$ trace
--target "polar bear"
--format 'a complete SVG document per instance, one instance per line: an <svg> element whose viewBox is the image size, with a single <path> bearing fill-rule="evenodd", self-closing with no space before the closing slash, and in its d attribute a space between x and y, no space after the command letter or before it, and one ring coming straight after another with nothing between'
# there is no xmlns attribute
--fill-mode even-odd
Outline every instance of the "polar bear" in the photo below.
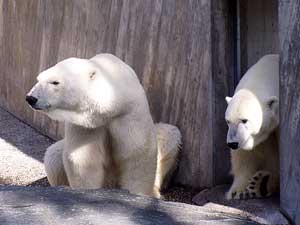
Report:
<svg viewBox="0 0 300 225"><path fill-rule="evenodd" d="M159 197L159 192L168 176L174 169L181 142L181 135L177 127L162 123L154 124L150 114L148 102L143 88L138 79L133 69L115 56L110 54L99 54L90 59L70 58L62 61L39 74L37 78L38 82L26 96L26 100L33 109L41 111L53 119L65 122L65 134L64 139L54 144L47 149L44 160L46 173L51 185L69 185L73 188L85 188L90 189L104 187L117 187L129 190L130 193Z"/></svg>
<svg viewBox="0 0 300 225"><path fill-rule="evenodd" d="M228 105L225 115L225 118L228 125L227 144L231 151L231 156L232 172L234 179L232 186L226 195L226 199L242 199L266 197L279 190L279 160L277 131L279 123L279 114L278 110L279 104L279 55L266 55L250 68L242 78L239 83L232 98L226 97Z"/></svg>

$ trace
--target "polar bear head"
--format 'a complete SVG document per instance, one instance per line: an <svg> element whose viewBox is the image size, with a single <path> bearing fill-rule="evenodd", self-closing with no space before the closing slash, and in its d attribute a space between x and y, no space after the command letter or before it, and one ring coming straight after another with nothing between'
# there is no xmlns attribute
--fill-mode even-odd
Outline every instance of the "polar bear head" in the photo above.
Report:
<svg viewBox="0 0 300 225"><path fill-rule="evenodd" d="M68 122L89 128L95 128L103 125L112 118L128 111L133 103L137 101L136 92L141 90L140 84L133 70L119 59L113 55L107 54L101 54L89 59L70 58L60 62L54 66L40 73L37 78L37 82L27 95L26 100L33 109L41 111L46 114L51 118L55 120Z"/></svg>
<svg viewBox="0 0 300 225"><path fill-rule="evenodd" d="M246 89L242 89L235 93L233 97L226 97L226 99L228 106L225 114L225 118L229 128L227 136L227 144L232 150L236 149L251 150L257 145L265 140L270 134L279 124L278 107L278 101L277 97L273 96L268 98L264 100L259 100L255 94L250 91Z"/></svg>

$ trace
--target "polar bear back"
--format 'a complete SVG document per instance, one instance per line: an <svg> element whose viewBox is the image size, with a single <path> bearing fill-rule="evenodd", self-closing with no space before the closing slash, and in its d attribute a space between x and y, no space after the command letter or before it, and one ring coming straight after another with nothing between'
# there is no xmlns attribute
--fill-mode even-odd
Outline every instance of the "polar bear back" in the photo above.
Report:
<svg viewBox="0 0 300 225"><path fill-rule="evenodd" d="M146 98L144 90L135 72L132 68L117 57L111 54L107 53L101 53L103 54L98 54L90 59L88 60L95 64L104 79L108 81L108 83L112 84L114 91L120 93L115 95L122 97L122 103L127 102L135 102L144 105L145 108L148 108L148 104ZM146 105L143 103L147 103Z"/></svg>
<svg viewBox="0 0 300 225"><path fill-rule="evenodd" d="M254 65L247 71L240 81L235 91L235 93L241 90L246 89L250 91L256 95L258 99L262 101L271 96L279 97L279 55L275 54L270 54L263 57Z"/></svg>
<svg viewBox="0 0 300 225"><path fill-rule="evenodd" d="M97 65L97 67L101 69L103 73L108 74L109 74L110 78L117 79L119 80L123 78L125 79L123 80L128 82L128 78L131 85L132 85L131 81L134 81L134 83L139 82L138 78L136 74L133 69L117 57L111 54L107 53L101 53L103 54L98 54L89 60Z"/></svg>

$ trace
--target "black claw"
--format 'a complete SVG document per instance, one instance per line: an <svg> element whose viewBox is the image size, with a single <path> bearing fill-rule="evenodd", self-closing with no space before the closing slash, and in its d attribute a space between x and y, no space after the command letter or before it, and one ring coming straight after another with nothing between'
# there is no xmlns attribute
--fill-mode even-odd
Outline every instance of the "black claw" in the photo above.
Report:
<svg viewBox="0 0 300 225"><path fill-rule="evenodd" d="M257 181L259 179L257 178L259 177L255 176L252 178Z"/></svg>
<svg viewBox="0 0 300 225"><path fill-rule="evenodd" d="M250 198L250 196L249 192L246 192L245 197L246 198Z"/></svg>
<svg viewBox="0 0 300 225"><path fill-rule="evenodd" d="M248 186L250 187L248 188L253 190L254 188L254 186Z"/></svg>
<svg viewBox="0 0 300 225"><path fill-rule="evenodd" d="M257 183L253 181L249 184L254 185Z"/></svg>
<svg viewBox="0 0 300 225"><path fill-rule="evenodd" d="M235 192L232 193L232 198L234 198L235 197L237 193Z"/></svg>
<svg viewBox="0 0 300 225"><path fill-rule="evenodd" d="M267 175L263 177L260 185L260 192L262 197L266 197L268 193L267 186L269 179L269 177L271 176Z"/></svg>
<svg viewBox="0 0 300 225"><path fill-rule="evenodd" d="M239 199L243 199L244 195L245 194L241 193L240 192Z"/></svg>

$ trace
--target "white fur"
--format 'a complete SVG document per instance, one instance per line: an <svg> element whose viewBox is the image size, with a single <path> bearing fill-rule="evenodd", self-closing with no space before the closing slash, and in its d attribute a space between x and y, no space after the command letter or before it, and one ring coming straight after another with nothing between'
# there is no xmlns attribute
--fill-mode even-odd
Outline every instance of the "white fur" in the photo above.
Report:
<svg viewBox="0 0 300 225"><path fill-rule="evenodd" d="M158 150L157 165L155 185L156 189L159 190L166 187L169 181L171 175L175 168L177 164L177 158L178 152L181 146L181 134L178 128L174 126L167 124L162 123L158 123L156 126L157 132Z"/></svg>
<svg viewBox="0 0 300 225"><path fill-rule="evenodd" d="M60 185L54 181L57 180L56 168L62 168L58 161L62 161L70 186L74 188L96 188L106 186L118 186L128 190L132 193L154 196L159 196L159 190L165 175L175 166L169 161L175 162L178 152L178 146L180 142L180 132L173 127L165 125L158 125L158 129L153 123L145 93L134 71L121 60L111 54L99 54L89 60L85 59L70 58L41 73L38 77L38 82L28 94L38 99L35 108L41 110L52 118L66 123L65 136L63 148L51 147L46 151L45 164L48 177L52 185ZM158 166L159 178L156 177L158 155L160 161L166 161L167 165ZM56 157L60 151L63 159L52 160L50 156ZM160 180L159 187L154 187L155 179ZM171 160L161 160L168 156ZM53 86L53 81L60 82ZM163 142L163 147L158 145ZM157 141L157 134L160 140ZM107 177L114 177L114 180ZM157 133L157 129L162 131ZM159 150L161 154L157 155ZM165 143L169 143L168 147Z"/></svg>
<svg viewBox="0 0 300 225"><path fill-rule="evenodd" d="M277 190L279 181L278 152L276 129L279 123L278 109L279 103L279 55L266 55L248 70L239 83L232 98L228 97L226 99L228 105L225 116L229 128L227 138L227 143L238 143L237 149L231 151L232 172L234 176L234 181L232 186L227 194L227 198L232 198L232 193L238 193L234 198L240 198L238 195L246 190L249 184L249 179L258 171L267 171L271 174L267 189L270 193ZM259 193L255 196L259 198Z"/></svg>
<svg viewBox="0 0 300 225"><path fill-rule="evenodd" d="M57 142L49 147L48 148L45 154L44 159L45 168L47 176L49 183L53 186L58 184L61 185L69 185L69 183L64 169L63 162L62 153L64 142L63 140Z"/></svg>

